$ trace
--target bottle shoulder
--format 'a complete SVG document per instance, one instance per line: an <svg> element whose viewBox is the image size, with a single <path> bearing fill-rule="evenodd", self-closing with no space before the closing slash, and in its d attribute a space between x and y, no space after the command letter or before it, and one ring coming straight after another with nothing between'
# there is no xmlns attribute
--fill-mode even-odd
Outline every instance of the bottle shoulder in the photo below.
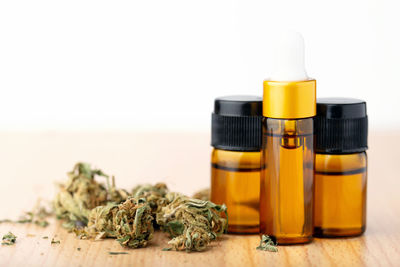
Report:
<svg viewBox="0 0 400 267"><path fill-rule="evenodd" d="M212 164L216 164L220 166L226 167L237 168L259 168L260 166L261 155L260 151L251 152L243 151L232 151L216 149L214 148L211 155L211 160Z"/></svg>
<svg viewBox="0 0 400 267"><path fill-rule="evenodd" d="M321 154L317 153L316 156L315 165L316 171L331 172L343 172L361 169L367 167L367 155L365 151L360 153L346 154Z"/></svg>

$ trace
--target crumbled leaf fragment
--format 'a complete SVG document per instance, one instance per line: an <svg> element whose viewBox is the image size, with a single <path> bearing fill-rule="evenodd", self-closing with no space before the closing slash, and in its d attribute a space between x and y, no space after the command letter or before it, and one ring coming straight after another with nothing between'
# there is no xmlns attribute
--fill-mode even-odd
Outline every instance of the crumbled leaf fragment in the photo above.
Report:
<svg viewBox="0 0 400 267"><path fill-rule="evenodd" d="M9 219L1 220L0 223L21 223L19 224L33 223L39 226L43 227L47 227L49 224L47 220L45 219L53 215L51 211L43 205L41 204L41 200L39 199L36 204L32 211L26 212L22 215L21 215L19 219L14 221Z"/></svg>
<svg viewBox="0 0 400 267"><path fill-rule="evenodd" d="M81 251L81 248L79 247L78 246L77 251Z"/></svg>
<svg viewBox="0 0 400 267"><path fill-rule="evenodd" d="M5 245L11 245L15 244L17 237L11 232L6 233L8 234L3 235L2 239L2 243L0 244Z"/></svg>
<svg viewBox="0 0 400 267"><path fill-rule="evenodd" d="M43 236L42 239L48 239L48 236Z"/></svg>
<svg viewBox="0 0 400 267"><path fill-rule="evenodd" d="M34 223L39 226L42 227L46 227L50 224L46 221L35 221Z"/></svg>
<svg viewBox="0 0 400 267"><path fill-rule="evenodd" d="M61 243L60 240L56 240L53 238L52 237L51 244L60 244Z"/></svg>
<svg viewBox="0 0 400 267"><path fill-rule="evenodd" d="M130 254L127 252L113 252L111 251L107 253L110 255L121 255Z"/></svg>
<svg viewBox="0 0 400 267"><path fill-rule="evenodd" d="M278 248L277 248L276 244L274 244L273 240L267 235L262 235L260 242L260 245L255 249L260 250L274 252L278 252Z"/></svg>

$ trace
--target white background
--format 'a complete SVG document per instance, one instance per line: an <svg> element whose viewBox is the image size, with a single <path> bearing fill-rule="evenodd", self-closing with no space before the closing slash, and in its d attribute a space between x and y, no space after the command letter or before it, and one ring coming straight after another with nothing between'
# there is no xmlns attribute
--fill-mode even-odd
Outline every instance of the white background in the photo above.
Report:
<svg viewBox="0 0 400 267"><path fill-rule="evenodd" d="M317 79L319 96L346 96L367 99L371 130L400 128L400 114L398 110L400 103L400 6L397 0L275 1L159 0L155 1L32 1L2 0L0 7L0 131L36 130L134 130L138 131L159 130L209 131L213 99L218 96L230 94L262 94L262 82L269 74L269 44L274 40L273 29L288 28L302 32L306 42L306 63L309 76Z"/></svg>

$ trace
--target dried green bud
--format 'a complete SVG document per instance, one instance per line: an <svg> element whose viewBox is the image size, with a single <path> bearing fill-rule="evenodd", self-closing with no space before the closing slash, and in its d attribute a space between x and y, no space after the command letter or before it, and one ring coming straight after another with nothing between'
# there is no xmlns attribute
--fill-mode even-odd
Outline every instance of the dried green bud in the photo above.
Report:
<svg viewBox="0 0 400 267"><path fill-rule="evenodd" d="M172 248L176 250L197 251L202 251L206 249L208 245L215 237L213 234L202 228L198 227L189 227L184 229L183 233L169 241L168 244L172 246Z"/></svg>
<svg viewBox="0 0 400 267"><path fill-rule="evenodd" d="M114 177L112 180L112 186L109 185L108 175L104 174L100 169L91 169L90 165L85 163L77 163L72 171L67 174L69 178L66 184L60 186L60 190L53 202L55 212L58 218L65 219L66 221L63 226L72 230L87 225L89 214L92 209L98 206L105 205L109 202L114 202L118 203L125 200L128 196L127 192L123 190L117 190L115 187ZM98 183L95 179L96 176L101 176L105 178L108 185L108 190L102 183Z"/></svg>
<svg viewBox="0 0 400 267"><path fill-rule="evenodd" d="M222 212L226 213L226 206L222 205L217 205L209 201L204 201L197 199L192 199L178 193L168 193L166 196L169 204L161 209L161 211L157 213L157 222L165 232L168 232L173 239L169 243L175 250L198 251L204 250L208 244L218 236L226 231L227 227L227 220L221 217Z"/></svg>
<svg viewBox="0 0 400 267"><path fill-rule="evenodd" d="M151 215L151 210L149 205L145 199L129 198L124 203L117 205L113 203L109 203L104 206L99 206L93 209L90 214L88 226L84 229L74 231L82 238L95 238L96 240L108 237L118 238L116 239L121 245L133 248L137 248L146 246L148 241L152 238L154 230L152 224L153 218Z"/></svg>
<svg viewBox="0 0 400 267"><path fill-rule="evenodd" d="M273 252L277 252L278 250L277 246L274 243L271 238L267 235L262 235L260 242L260 245L255 249L261 250Z"/></svg>
<svg viewBox="0 0 400 267"><path fill-rule="evenodd" d="M132 196L138 198L145 198L147 202L150 206L154 217L156 213L161 210L161 208L165 206L167 203L167 201L165 197L168 192L168 190L167 186L163 183L158 183L154 185L155 186L149 184L139 185L135 187L132 191Z"/></svg>
<svg viewBox="0 0 400 267"><path fill-rule="evenodd" d="M149 205L145 199L129 198L123 203L118 206L118 211L113 219L114 228L116 233L117 241L123 246L134 248L146 247L148 241L152 239L154 231L153 224L152 225L153 218L151 214L151 209Z"/></svg>
<svg viewBox="0 0 400 267"><path fill-rule="evenodd" d="M5 245L11 245L15 244L16 240L17 237L13 234L14 233L9 232L7 234L2 237L2 243L0 244Z"/></svg>
<svg viewBox="0 0 400 267"><path fill-rule="evenodd" d="M107 237L116 237L115 228L114 230L113 218L118 210L118 205L113 203L109 203L104 206L99 206L93 209L90 214L89 217L88 227L86 229L87 233L85 234L89 237L95 237L96 240L101 239Z"/></svg>
<svg viewBox="0 0 400 267"><path fill-rule="evenodd" d="M210 189L208 188L204 188L206 189L203 189L195 193L192 198L203 200L205 201L209 201L210 199Z"/></svg>

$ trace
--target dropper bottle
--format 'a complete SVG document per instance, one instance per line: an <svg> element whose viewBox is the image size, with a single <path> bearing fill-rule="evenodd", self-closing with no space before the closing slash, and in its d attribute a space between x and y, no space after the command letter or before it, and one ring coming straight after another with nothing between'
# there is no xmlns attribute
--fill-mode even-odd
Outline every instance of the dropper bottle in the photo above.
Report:
<svg viewBox="0 0 400 267"><path fill-rule="evenodd" d="M316 81L307 76L304 65L304 40L298 32L286 32L281 34L274 52L275 60L273 72L269 79L264 81L263 110L263 129L261 158L260 210L260 234L267 234L279 244L295 244L312 242L312 234L314 170L315 157L314 150L314 132L313 119L316 114Z"/></svg>

